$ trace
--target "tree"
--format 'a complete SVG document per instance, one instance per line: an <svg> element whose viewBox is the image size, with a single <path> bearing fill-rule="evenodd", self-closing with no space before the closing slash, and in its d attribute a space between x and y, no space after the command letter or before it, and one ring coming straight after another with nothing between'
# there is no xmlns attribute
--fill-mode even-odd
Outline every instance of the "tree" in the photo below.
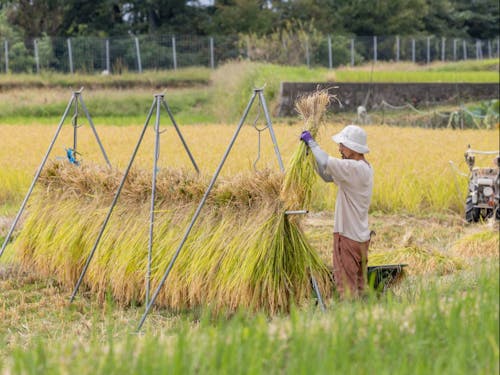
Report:
<svg viewBox="0 0 500 375"><path fill-rule="evenodd" d="M500 31L499 25L500 11L500 5L498 0L475 0L471 1L461 0L455 0L457 12L456 21L471 38L484 39L491 39L498 38Z"/></svg>
<svg viewBox="0 0 500 375"><path fill-rule="evenodd" d="M207 11L204 7L188 5L191 2L184 0L133 0L126 3L127 9L124 15L129 23L131 28L134 33L167 33L204 34L205 30L203 28L207 23Z"/></svg>
<svg viewBox="0 0 500 375"><path fill-rule="evenodd" d="M461 37L466 36L466 31L460 13L456 8L454 3L449 0L427 0L427 5L428 9L423 18L423 31L427 34L443 36Z"/></svg>
<svg viewBox="0 0 500 375"><path fill-rule="evenodd" d="M337 3L337 17L342 24L344 29L359 36L384 35L409 35L423 31L423 17L428 11L428 6L425 0L396 0L388 1L378 0L374 1L358 0L339 0Z"/></svg>
<svg viewBox="0 0 500 375"><path fill-rule="evenodd" d="M12 25L17 26L23 30L25 38L34 38L40 36L45 33L52 36L57 35L60 30L61 25L64 14L64 0L19 0L6 3L7 19Z"/></svg>
<svg viewBox="0 0 500 375"><path fill-rule="evenodd" d="M262 35L270 33L273 29L278 18L278 14L269 8L267 0L227 0L216 2L212 26L209 31L212 34L227 34L250 33L254 33L258 35Z"/></svg>
<svg viewBox="0 0 500 375"><path fill-rule="evenodd" d="M104 36L123 35L127 33L129 26L124 22L122 10L125 4L118 0L97 0L92 1L80 0L66 0L64 7L64 16L61 26L60 35L69 36L79 36L83 35L90 36Z"/></svg>
<svg viewBox="0 0 500 375"><path fill-rule="evenodd" d="M280 28L285 27L286 23L290 21L294 22L298 21L304 23L314 23L316 29L321 32L327 34L339 31L343 31L344 27L337 12L337 0L297 0L293 1L276 1L272 2L273 9L279 13L280 17Z"/></svg>
<svg viewBox="0 0 500 375"><path fill-rule="evenodd" d="M260 36L269 35L283 29L290 23L313 24L316 30L324 34L341 33L368 36L431 34L441 36L467 37L485 39L497 38L499 31L499 0L215 0L211 4L203 0L0 0L0 11L5 12L9 24L19 28L26 38L40 37L44 34L51 36L70 36L83 35L104 36L125 35L130 31L136 34L164 34L168 33L206 35L235 35L242 33Z"/></svg>

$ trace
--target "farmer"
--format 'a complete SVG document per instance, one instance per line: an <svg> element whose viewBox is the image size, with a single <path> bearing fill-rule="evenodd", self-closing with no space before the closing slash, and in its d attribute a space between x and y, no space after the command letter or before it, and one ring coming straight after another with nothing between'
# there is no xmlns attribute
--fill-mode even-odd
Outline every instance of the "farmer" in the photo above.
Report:
<svg viewBox="0 0 500 375"><path fill-rule="evenodd" d="M363 129L355 125L347 125L342 131L331 138L339 145L339 149L342 159L331 157L315 142L309 131L302 132L300 139L310 148L316 160L316 170L325 182L334 182L338 187L334 217L333 266L333 273L337 291L341 297L357 297L363 293L367 280L367 263L370 238L370 230L368 226L368 211L372 194L373 182L373 170L364 155L369 152L366 133Z"/></svg>

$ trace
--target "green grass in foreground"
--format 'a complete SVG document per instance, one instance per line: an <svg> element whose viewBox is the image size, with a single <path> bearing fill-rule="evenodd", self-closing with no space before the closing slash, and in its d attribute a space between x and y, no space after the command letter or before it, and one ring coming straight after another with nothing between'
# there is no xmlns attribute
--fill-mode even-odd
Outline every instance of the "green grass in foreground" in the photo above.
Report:
<svg viewBox="0 0 500 375"><path fill-rule="evenodd" d="M162 321L156 313L149 317L144 334L133 334L137 322L123 320L122 314L110 304L104 308L107 312L101 314L81 311L81 306L59 311L58 316L47 319L47 328L38 334L26 331L32 324L32 313L22 314L14 327L1 327L0 334L3 342L17 342L12 336L25 336L21 342L1 348L0 370L9 373L36 374L147 374L157 373L186 374L268 374L272 373L301 374L494 374L499 372L499 271L497 261L488 266L476 267L445 278L428 277L405 281L397 293L390 293L378 299L374 297L362 302L338 302L331 305L325 314L313 308L292 311L291 315L269 319L260 314L253 316L242 313L229 320L214 321L205 315L199 319L193 316L171 317ZM57 320L60 327L67 325L69 320L85 320L79 333L72 336L55 328L54 332L49 331L51 320ZM8 305L13 302L8 299L3 303Z"/></svg>

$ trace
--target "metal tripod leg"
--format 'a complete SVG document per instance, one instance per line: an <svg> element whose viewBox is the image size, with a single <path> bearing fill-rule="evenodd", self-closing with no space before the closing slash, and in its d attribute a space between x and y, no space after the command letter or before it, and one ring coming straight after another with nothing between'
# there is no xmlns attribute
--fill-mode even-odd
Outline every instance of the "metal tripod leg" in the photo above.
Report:
<svg viewBox="0 0 500 375"><path fill-rule="evenodd" d="M81 105L84 112L98 144L100 148L104 158L109 167L111 167L111 164L99 137L94 124L85 104L81 95L81 89L80 91L76 93ZM75 152L76 150L76 140L75 142Z"/></svg>
<svg viewBox="0 0 500 375"><path fill-rule="evenodd" d="M78 125L78 98L80 95L82 89L79 91L74 93L75 98L74 103L74 114L72 119L73 131L73 149L76 153L77 149L77 130L79 126Z"/></svg>
<svg viewBox="0 0 500 375"><path fill-rule="evenodd" d="M132 154L131 158L116 192L110 208L101 228L97 238L83 268L76 285L70 298L70 302L73 301L87 271L91 261L100 242L101 238L116 204L141 144L146 130L154 110L156 107L156 114L155 131L156 137L155 142L154 161L152 183L152 191L150 217L150 231L148 251L148 266L146 280L146 302L149 299L152 255L154 220L154 203L156 195L157 164L159 152L159 141L160 131L159 131L161 103L163 103L190 158L197 172L199 171L195 161L174 119L164 99L164 94L156 94L138 141Z"/></svg>
<svg viewBox="0 0 500 375"><path fill-rule="evenodd" d="M167 278L173 267L200 213L206 201L208 196L212 189L225 162L231 150L242 127L256 96L256 92L254 92L248 104L237 128L224 155L205 192L182 239L171 260L160 282L146 308L137 328L137 332L141 329L150 311L158 296L161 289L165 283Z"/></svg>
<svg viewBox="0 0 500 375"><path fill-rule="evenodd" d="M263 89L255 89L254 92L258 94L260 102L264 111L265 116L267 124L268 124L269 130L273 144L276 156L277 156L278 162L280 169L281 172L284 172L285 170L277 143L271 120L263 92Z"/></svg>
<svg viewBox="0 0 500 375"><path fill-rule="evenodd" d="M146 280L146 293L145 300L147 305L149 301L150 294L151 272L152 260L152 256L154 233L154 207L156 194L157 167L159 155L159 145L160 133L159 128L160 118L161 100L157 95L156 100L157 108L155 126L155 144L153 162L152 185L152 189L150 211L150 228L149 232L148 255L147 273Z"/></svg>
<svg viewBox="0 0 500 375"><path fill-rule="evenodd" d="M318 301L319 304L322 311L325 311L325 306L322 299L317 282L314 276L311 271L311 275L310 275L313 288L317 297Z"/></svg>
<svg viewBox="0 0 500 375"><path fill-rule="evenodd" d="M4 240L4 242L0 251L0 257L2 256L8 243L15 228L24 210L28 200L31 195L35 185L45 165L49 155L58 137L61 130L63 124L73 103L76 99L75 94L73 94L66 108L58 126L54 136L42 161L38 168L33 180L24 199L18 212L13 222L7 235Z"/></svg>
<svg viewBox="0 0 500 375"><path fill-rule="evenodd" d="M104 231L107 225L111 215L119 197L125 182L137 153L142 142L143 138L151 117L157 101L155 99L151 107L139 138L123 176L119 186L116 192L110 208L101 228L93 247L87 259L76 285L70 298L70 302L73 302L77 292L83 280L85 274L93 257L98 246Z"/></svg>
<svg viewBox="0 0 500 375"><path fill-rule="evenodd" d="M190 159L197 173L199 173L199 169L187 145L174 118L168 105L164 99L162 95L161 100L171 120L172 124L173 124L178 135Z"/></svg>

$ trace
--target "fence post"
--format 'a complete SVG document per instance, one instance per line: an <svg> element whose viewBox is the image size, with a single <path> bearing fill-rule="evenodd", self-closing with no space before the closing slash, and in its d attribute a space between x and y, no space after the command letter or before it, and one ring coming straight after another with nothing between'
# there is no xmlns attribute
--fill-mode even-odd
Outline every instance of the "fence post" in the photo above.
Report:
<svg viewBox="0 0 500 375"><path fill-rule="evenodd" d="M310 67L310 62L309 47L309 43L307 38L305 42L306 56L306 64L309 69Z"/></svg>
<svg viewBox="0 0 500 375"><path fill-rule="evenodd" d="M111 73L110 66L110 52L109 39L106 39L105 44L106 63L106 70L109 75Z"/></svg>
<svg viewBox="0 0 500 375"><path fill-rule="evenodd" d="M396 37L396 62L399 62L400 56L400 38L398 34Z"/></svg>
<svg viewBox="0 0 500 375"><path fill-rule="evenodd" d="M430 38L428 35L427 40L426 52L427 56L427 64L431 63L430 62Z"/></svg>
<svg viewBox="0 0 500 375"><path fill-rule="evenodd" d="M374 36L373 39L374 56L374 63L377 63L377 59L378 55L377 46L377 36Z"/></svg>
<svg viewBox="0 0 500 375"><path fill-rule="evenodd" d="M34 54L36 66L36 73L39 74L40 70L39 56L38 51L38 43L37 39L34 39Z"/></svg>
<svg viewBox="0 0 500 375"><path fill-rule="evenodd" d="M415 39L412 39L412 62L415 63Z"/></svg>
<svg viewBox="0 0 500 375"><path fill-rule="evenodd" d="M454 39L453 42L453 60L456 61L457 59L457 39Z"/></svg>
<svg viewBox="0 0 500 375"><path fill-rule="evenodd" d="M351 66L354 66L355 61L354 60L354 54L355 50L354 45L355 42L353 37L350 42L351 44Z"/></svg>
<svg viewBox="0 0 500 375"><path fill-rule="evenodd" d="M251 53L250 37L248 36L246 36L246 58L250 60L251 58L250 59L251 54L250 51Z"/></svg>
<svg viewBox="0 0 500 375"><path fill-rule="evenodd" d="M482 47L481 42L480 40L476 40L476 60L481 60L482 58Z"/></svg>
<svg viewBox="0 0 500 375"><path fill-rule="evenodd" d="M487 43L488 51L488 58L491 59L492 57L492 49L491 40L488 40L488 45Z"/></svg>
<svg viewBox="0 0 500 375"><path fill-rule="evenodd" d="M441 44L441 59L444 63L446 56L445 50L446 46L446 38L444 37L442 37Z"/></svg>
<svg viewBox="0 0 500 375"><path fill-rule="evenodd" d="M466 40L463 40L463 56L464 60L467 60L467 51Z"/></svg>
<svg viewBox="0 0 500 375"><path fill-rule="evenodd" d="M496 43L497 41L496 45L497 43L497 50L496 57L500 57L500 38L497 38Z"/></svg>
<svg viewBox="0 0 500 375"><path fill-rule="evenodd" d="M71 43L71 38L67 38L68 57L69 61L69 65L70 73L72 74L74 73L73 66L72 48Z"/></svg>
<svg viewBox="0 0 500 375"><path fill-rule="evenodd" d="M332 51L332 44L331 37L329 34L328 39L328 55L329 63L329 67L331 70L333 66Z"/></svg>
<svg viewBox="0 0 500 375"><path fill-rule="evenodd" d="M8 73L9 71L9 63L8 44L8 40L5 40L4 42L5 60L5 72Z"/></svg>
<svg viewBox="0 0 500 375"><path fill-rule="evenodd" d="M211 69L213 69L215 68L214 55L214 38L212 37L210 37L210 63Z"/></svg>
<svg viewBox="0 0 500 375"><path fill-rule="evenodd" d="M177 64L176 47L176 42L175 37L172 37L172 47L173 61L173 65L175 71L177 68Z"/></svg>
<svg viewBox="0 0 500 375"><path fill-rule="evenodd" d="M141 59L139 42L138 37L134 37L136 50L137 61L138 69L139 73L142 73L142 64Z"/></svg>

